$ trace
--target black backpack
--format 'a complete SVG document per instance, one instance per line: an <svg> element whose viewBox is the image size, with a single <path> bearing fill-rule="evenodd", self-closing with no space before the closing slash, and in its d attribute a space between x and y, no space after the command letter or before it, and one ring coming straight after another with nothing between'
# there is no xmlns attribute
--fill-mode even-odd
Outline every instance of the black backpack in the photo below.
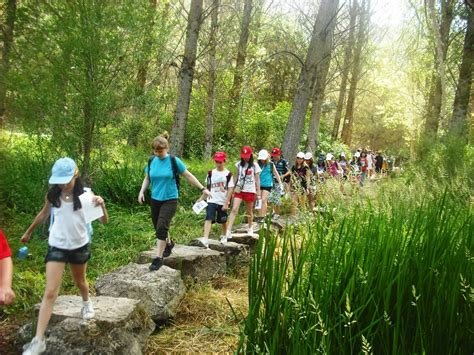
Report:
<svg viewBox="0 0 474 355"><path fill-rule="evenodd" d="M207 188L210 192L211 187L211 183L212 171L214 170L210 170L208 171L207 182ZM230 181L232 177L232 173L229 171L228 175L226 177L226 185L225 189L228 190L228 186Z"/></svg>
<svg viewBox="0 0 474 355"><path fill-rule="evenodd" d="M173 174L173 176L175 180L178 192L179 195L180 189L180 177L178 171L177 163L176 161L176 157L172 155L170 155L171 163ZM151 168L151 164L153 160L153 159L157 156L153 155L149 157L148 162L148 176L149 176Z"/></svg>

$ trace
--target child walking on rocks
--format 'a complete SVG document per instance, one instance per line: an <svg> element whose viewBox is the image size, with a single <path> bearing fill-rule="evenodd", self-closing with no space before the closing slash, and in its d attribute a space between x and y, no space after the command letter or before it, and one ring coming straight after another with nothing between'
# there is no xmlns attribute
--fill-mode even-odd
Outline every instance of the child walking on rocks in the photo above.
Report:
<svg viewBox="0 0 474 355"><path fill-rule="evenodd" d="M168 233L171 222L177 210L179 193L179 176L183 176L189 183L198 188L207 197L210 193L186 168L183 162L177 157L172 156L168 154L169 147L168 138L168 133L164 132L163 134L155 138L152 145L154 153L149 159L145 171L145 176L138 197L138 202L142 205L145 201L145 192L151 184L151 214L153 226L158 240L157 245L157 256L153 261L149 268L152 272L158 270L163 264L163 257L169 256L174 246L174 242L168 238Z"/></svg>
<svg viewBox="0 0 474 355"><path fill-rule="evenodd" d="M262 203L260 210L258 210L258 216L254 219L258 218L258 222L262 222L267 214L267 208L269 200L269 196L274 188L274 180L276 180L278 184L277 187L278 189L282 188L282 182L279 174L274 163L269 160L270 156L267 150L263 149L258 153L258 164L261 169L260 178L260 187Z"/></svg>
<svg viewBox="0 0 474 355"><path fill-rule="evenodd" d="M89 248L89 235L79 196L83 194L85 190L79 177L76 164L71 158L61 158L54 163L52 170L52 174L49 180L50 188L46 196L44 206L25 233L21 238L22 243L28 242L34 229L52 214L53 216L48 239L48 251L45 258L46 266L46 285L44 295L41 303L35 336L29 344L25 345L23 354L40 354L46 350L46 342L44 337L52 312L54 303L59 293L63 273L66 263L70 264L73 279L80 291L83 301L81 313L84 320L92 319L95 315L93 305L89 298L89 287L85 276L88 261L91 255ZM93 200L103 211L102 223L108 223L108 215L104 201L100 196L94 196Z"/></svg>
<svg viewBox="0 0 474 355"><path fill-rule="evenodd" d="M221 239L221 243L226 243L231 237L231 230L240 206L243 200L245 202L248 221L248 227L247 231L249 235L253 235L253 208L255 200L261 198L260 191L260 176L261 169L258 164L253 161L252 150L250 146L244 146L241 151L241 161L236 164L237 173L234 179L235 186L234 189L234 199L231 213L228 222L226 235Z"/></svg>
<svg viewBox="0 0 474 355"><path fill-rule="evenodd" d="M218 223L222 225L222 232L221 239L224 238L227 232L227 212L234 188L234 183L231 172L225 167L227 157L225 152L216 152L214 156L214 160L216 164L216 168L209 171L206 180L207 188L211 194L207 199L206 216L206 220L204 226L204 234L203 238L199 238L204 247L209 248L209 236L212 225L212 223ZM204 195L200 198L204 200Z"/></svg>

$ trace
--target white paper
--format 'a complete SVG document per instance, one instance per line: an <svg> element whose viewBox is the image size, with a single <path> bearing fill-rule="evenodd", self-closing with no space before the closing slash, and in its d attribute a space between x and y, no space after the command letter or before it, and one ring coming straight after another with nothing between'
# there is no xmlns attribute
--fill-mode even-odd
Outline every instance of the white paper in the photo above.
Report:
<svg viewBox="0 0 474 355"><path fill-rule="evenodd" d="M256 210L260 210L262 206L262 201L261 199L257 199L255 204L255 208Z"/></svg>
<svg viewBox="0 0 474 355"><path fill-rule="evenodd" d="M202 201L196 202L193 206L192 208L195 213L198 214L204 209L208 206L207 202L203 200Z"/></svg>
<svg viewBox="0 0 474 355"><path fill-rule="evenodd" d="M83 212L86 224L87 223L89 223L95 220L100 218L104 215L103 211L101 207L96 205L96 204L93 200L94 195L90 192L86 192L79 196L79 197L82 207L81 209Z"/></svg>

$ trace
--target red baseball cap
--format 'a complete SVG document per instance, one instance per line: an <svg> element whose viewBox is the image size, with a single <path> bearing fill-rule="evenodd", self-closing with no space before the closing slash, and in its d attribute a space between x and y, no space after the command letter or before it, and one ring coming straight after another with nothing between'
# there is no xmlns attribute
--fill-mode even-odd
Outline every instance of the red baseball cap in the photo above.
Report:
<svg viewBox="0 0 474 355"><path fill-rule="evenodd" d="M219 162L225 162L227 157L226 158L226 153L224 152L216 152L214 155L214 161Z"/></svg>
<svg viewBox="0 0 474 355"><path fill-rule="evenodd" d="M271 155L272 157L281 155L281 150L278 148L276 147L272 149Z"/></svg>
<svg viewBox="0 0 474 355"><path fill-rule="evenodd" d="M240 157L244 159L249 159L252 154L252 148L249 146L243 146L241 152Z"/></svg>

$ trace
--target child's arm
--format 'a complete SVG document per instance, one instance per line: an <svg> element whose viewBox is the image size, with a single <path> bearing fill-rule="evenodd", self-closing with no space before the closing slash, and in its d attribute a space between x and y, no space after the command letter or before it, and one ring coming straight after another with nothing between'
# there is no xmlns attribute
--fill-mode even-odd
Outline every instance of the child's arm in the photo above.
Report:
<svg viewBox="0 0 474 355"><path fill-rule="evenodd" d="M45 197L45 202L43 207L27 230L21 238L21 242L26 244L29 240L33 231L35 230L37 226L45 221L50 215L51 206L49 201Z"/></svg>
<svg viewBox="0 0 474 355"><path fill-rule="evenodd" d="M12 303L15 297L15 295L12 289L12 283L13 265L11 257L7 257L0 260L0 305L4 304L7 305Z"/></svg>
<svg viewBox="0 0 474 355"><path fill-rule="evenodd" d="M233 195L234 189L234 187L229 187L228 190L225 202L222 208L224 211L228 209L229 205Z"/></svg>
<svg viewBox="0 0 474 355"><path fill-rule="evenodd" d="M277 170L275 165L274 164L272 165L273 173L275 176L279 184L282 184L282 181L280 176Z"/></svg>
<svg viewBox="0 0 474 355"><path fill-rule="evenodd" d="M94 199L97 206L101 206L102 210L104 214L100 219L101 223L105 224L108 223L109 217L107 209L105 205L105 202L103 198L99 196L94 196Z"/></svg>

